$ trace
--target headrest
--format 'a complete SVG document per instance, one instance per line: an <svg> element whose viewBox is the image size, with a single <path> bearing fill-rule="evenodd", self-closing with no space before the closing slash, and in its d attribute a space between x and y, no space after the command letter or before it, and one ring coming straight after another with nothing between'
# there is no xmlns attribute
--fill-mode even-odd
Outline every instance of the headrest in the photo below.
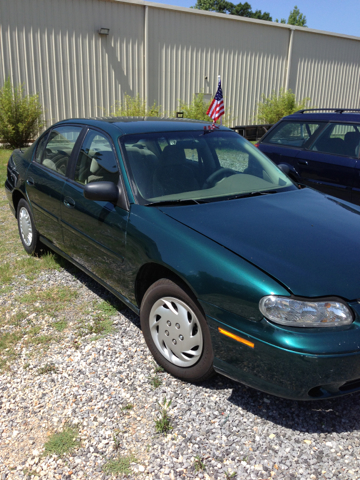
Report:
<svg viewBox="0 0 360 480"><path fill-rule="evenodd" d="M167 164L168 165L172 165L185 163L186 159L185 153L183 149L176 145L167 145L164 149L161 156L161 160L162 162Z"/></svg>
<svg viewBox="0 0 360 480"><path fill-rule="evenodd" d="M358 143L360 139L360 132L356 132L354 131L352 132L348 132L346 133L344 138L346 143L350 142L353 143Z"/></svg>

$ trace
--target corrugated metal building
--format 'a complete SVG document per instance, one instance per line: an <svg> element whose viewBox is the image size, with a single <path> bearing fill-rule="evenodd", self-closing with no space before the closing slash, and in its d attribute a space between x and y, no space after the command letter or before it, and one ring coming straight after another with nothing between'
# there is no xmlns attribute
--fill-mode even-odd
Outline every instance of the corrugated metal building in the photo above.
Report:
<svg viewBox="0 0 360 480"><path fill-rule="evenodd" d="M217 75L221 74L226 106L231 108L234 123L253 123L257 103L263 94L268 95L282 86L294 90L298 99L308 96L317 107L360 107L360 38L263 21L157 4L139 0L0 0L0 87L9 75L14 84L23 83L28 94L38 92L45 108L47 124L60 119L76 116L95 116L105 114L126 93L132 96L139 94L150 106L155 100L167 112L178 110L178 99L190 102L194 93L203 92L213 95L217 85ZM99 27L110 28L110 35L98 35Z"/></svg>

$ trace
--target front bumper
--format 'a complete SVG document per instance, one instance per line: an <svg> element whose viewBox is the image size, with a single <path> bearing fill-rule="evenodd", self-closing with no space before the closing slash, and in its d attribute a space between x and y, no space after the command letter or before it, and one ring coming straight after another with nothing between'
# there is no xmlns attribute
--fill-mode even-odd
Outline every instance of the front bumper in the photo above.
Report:
<svg viewBox="0 0 360 480"><path fill-rule="evenodd" d="M251 322L224 311L216 307L202 302L210 329L214 354L214 367L216 371L235 380L267 393L286 398L298 400L314 400L334 397L360 391L360 309L358 304L351 305L356 315L355 323L346 328L313 329L285 328L273 324L264 319L260 322ZM239 342L220 333L219 327L253 344L253 347Z"/></svg>

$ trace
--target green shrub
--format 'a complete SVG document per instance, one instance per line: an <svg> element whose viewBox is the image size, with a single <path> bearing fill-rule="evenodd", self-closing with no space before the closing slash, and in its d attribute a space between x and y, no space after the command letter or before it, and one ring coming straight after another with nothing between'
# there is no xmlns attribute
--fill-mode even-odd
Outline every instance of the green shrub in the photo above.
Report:
<svg viewBox="0 0 360 480"><path fill-rule="evenodd" d="M273 124L277 122L285 116L294 113L299 110L306 108L306 104L310 101L310 98L305 98L296 103L295 95L290 89L286 91L281 87L278 95L274 90L269 98L262 94L262 100L257 105L258 112L255 119L260 123Z"/></svg>
<svg viewBox="0 0 360 480"><path fill-rule="evenodd" d="M125 94L123 102L117 102L113 108L111 114L113 116L121 117L124 116L143 116L157 117L161 116L161 107L154 102L152 106L147 109L145 100L141 99L138 93L134 98L129 95Z"/></svg>
<svg viewBox="0 0 360 480"><path fill-rule="evenodd" d="M191 103L189 104L179 99L179 110L183 112L183 117L186 118L209 122L213 121L206 113L212 100L205 102L204 99L204 92L197 93L199 94L194 94ZM232 123L234 119L230 116L230 109L225 108L225 114L221 118L224 125L228 126ZM220 124L219 120L217 123Z"/></svg>
<svg viewBox="0 0 360 480"><path fill-rule="evenodd" d="M184 118L207 121L212 121L206 113L210 105L211 101L207 102L204 101L204 93L202 92L198 94L194 94L191 103L189 104L179 99L179 109L183 114Z"/></svg>
<svg viewBox="0 0 360 480"><path fill-rule="evenodd" d="M0 138L5 145L11 148L21 148L27 144L36 137L38 133L44 126L42 118L43 114L43 110L37 94L33 95L24 95L23 86L19 85L15 87L11 84L10 78L8 78L0 90Z"/></svg>

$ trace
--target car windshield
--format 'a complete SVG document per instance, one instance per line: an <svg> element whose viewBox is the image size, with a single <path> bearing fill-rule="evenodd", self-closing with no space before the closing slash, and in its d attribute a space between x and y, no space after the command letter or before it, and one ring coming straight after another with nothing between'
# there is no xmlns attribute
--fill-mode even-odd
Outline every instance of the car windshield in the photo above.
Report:
<svg viewBox="0 0 360 480"><path fill-rule="evenodd" d="M296 189L293 183L269 159L237 133L220 130L205 132L200 131L153 133L121 136L120 141L130 181L136 200L141 204L173 203L191 201L198 203L206 201L221 200L256 194L263 194Z"/></svg>

